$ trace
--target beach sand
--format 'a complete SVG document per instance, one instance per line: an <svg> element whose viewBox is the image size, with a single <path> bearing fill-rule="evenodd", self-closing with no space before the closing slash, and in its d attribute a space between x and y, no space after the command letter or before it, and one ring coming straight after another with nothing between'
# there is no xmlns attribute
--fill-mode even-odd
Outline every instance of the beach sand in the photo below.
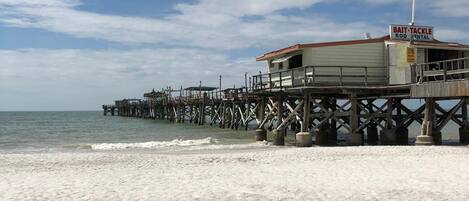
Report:
<svg viewBox="0 0 469 201"><path fill-rule="evenodd" d="M179 151L165 153L148 150L144 151L118 151L63 153L0 154L0 200L469 200L469 147L353 147L275 148L270 146L248 149Z"/></svg>

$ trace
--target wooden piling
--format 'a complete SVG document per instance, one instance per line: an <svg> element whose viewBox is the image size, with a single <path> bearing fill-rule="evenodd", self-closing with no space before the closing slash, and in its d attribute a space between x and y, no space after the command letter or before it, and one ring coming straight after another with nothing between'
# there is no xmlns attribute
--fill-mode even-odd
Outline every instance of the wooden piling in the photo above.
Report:
<svg viewBox="0 0 469 201"><path fill-rule="evenodd" d="M277 96L276 106L277 112L277 124L276 126L277 128L273 130L273 135L272 133L273 140L273 144L278 146L282 146L285 145L285 128L282 128L280 127L282 123L284 109L283 111L283 101L284 99L283 94L281 94Z"/></svg>

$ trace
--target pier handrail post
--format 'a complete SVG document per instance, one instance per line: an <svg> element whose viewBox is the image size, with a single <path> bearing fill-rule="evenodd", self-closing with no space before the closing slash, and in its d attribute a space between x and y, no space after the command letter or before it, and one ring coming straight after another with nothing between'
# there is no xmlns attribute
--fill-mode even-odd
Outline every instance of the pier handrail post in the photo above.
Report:
<svg viewBox="0 0 469 201"><path fill-rule="evenodd" d="M273 88L272 75L272 73L270 73L268 74L269 84L269 88Z"/></svg>
<svg viewBox="0 0 469 201"><path fill-rule="evenodd" d="M310 111L311 95L309 91L306 91L306 93L304 93L304 98L303 102L304 106L303 117L303 121L301 127L301 132L309 132L309 128L310 114L311 111Z"/></svg>
<svg viewBox="0 0 469 201"><path fill-rule="evenodd" d="M340 75L339 79L340 81L340 86L343 86L343 68L341 67L339 67Z"/></svg>
<svg viewBox="0 0 469 201"><path fill-rule="evenodd" d="M304 84L304 87L308 86L307 85L308 80L307 77L307 67L306 66L302 68L305 68L303 69L304 71L304 82L303 80Z"/></svg>
<svg viewBox="0 0 469 201"><path fill-rule="evenodd" d="M257 89L255 85L257 83L256 79L257 81L257 76L255 75L253 76L252 77L252 85L251 86L253 91Z"/></svg>
<svg viewBox="0 0 469 201"><path fill-rule="evenodd" d="M313 65L312 69L312 73L313 85L314 87L316 80L316 71L315 73L316 69Z"/></svg>
<svg viewBox="0 0 469 201"><path fill-rule="evenodd" d="M259 72L260 86L261 91L263 88L262 77L262 73L260 70Z"/></svg>
<svg viewBox="0 0 469 201"><path fill-rule="evenodd" d="M245 72L245 77L244 75L245 79L245 84L246 94L248 91L248 85L247 76L247 72Z"/></svg>
<svg viewBox="0 0 469 201"><path fill-rule="evenodd" d="M259 83L258 78L258 76L253 77L255 78L255 81L253 81L253 85L256 90L260 89L259 88L258 83Z"/></svg>
<svg viewBox="0 0 469 201"><path fill-rule="evenodd" d="M424 80L424 67L421 65L416 65L419 67L420 73L420 78L419 83L422 83Z"/></svg>
<svg viewBox="0 0 469 201"><path fill-rule="evenodd" d="M446 83L447 79L447 62L443 62L443 70L444 74L443 77L444 75L443 79Z"/></svg>
<svg viewBox="0 0 469 201"><path fill-rule="evenodd" d="M365 86L368 86L368 67L365 66L364 68L365 72Z"/></svg>
<svg viewBox="0 0 469 201"><path fill-rule="evenodd" d="M220 99L222 95L222 93L221 95L222 91L222 87L221 89L222 85L222 75L219 75L219 93L218 91Z"/></svg>
<svg viewBox="0 0 469 201"><path fill-rule="evenodd" d="M202 95L202 81L199 81L199 99Z"/></svg>
<svg viewBox="0 0 469 201"><path fill-rule="evenodd" d="M295 69L292 69L291 72L291 77L292 87L294 87L294 75Z"/></svg>
<svg viewBox="0 0 469 201"><path fill-rule="evenodd" d="M283 85L282 84L282 79L283 81L282 77L282 73L280 70L279 74L280 82L280 89L281 89Z"/></svg>

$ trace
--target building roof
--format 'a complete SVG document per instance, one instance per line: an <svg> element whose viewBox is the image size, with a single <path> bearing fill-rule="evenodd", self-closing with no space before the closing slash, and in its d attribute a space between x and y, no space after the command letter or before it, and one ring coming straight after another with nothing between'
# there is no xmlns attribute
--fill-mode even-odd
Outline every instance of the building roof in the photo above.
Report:
<svg viewBox="0 0 469 201"><path fill-rule="evenodd" d="M391 41L389 35L387 35L382 37L373 39L355 40L342 41L330 42L314 43L302 44L298 44L288 47L270 52L256 58L256 61L262 61L267 60L286 54L291 53L302 50L308 48L328 47L333 46L353 45L358 44L379 43L377 42ZM418 41L414 42L414 45L419 46L441 47L442 48L468 49L469 45L462 44L453 42L447 42L436 40L431 41ZM394 41L397 42L403 42L403 41ZM405 42L409 41L404 41Z"/></svg>
<svg viewBox="0 0 469 201"><path fill-rule="evenodd" d="M383 42L390 39L389 35L382 37L373 39L355 40L342 41L330 42L312 43L302 44L298 44L288 47L270 52L256 58L256 61L259 61L268 60L278 56L281 55L294 52L308 48L315 48L322 47L337 46L350 45L361 44L374 43Z"/></svg>
<svg viewBox="0 0 469 201"><path fill-rule="evenodd" d="M147 98L162 96L165 94L161 92L157 92L153 89L151 92L147 93L144 94L144 97L149 97Z"/></svg>
<svg viewBox="0 0 469 201"><path fill-rule="evenodd" d="M200 86L197 86L193 87L189 87L184 89L184 90L191 91L212 91L217 89L219 88L214 87Z"/></svg>
<svg viewBox="0 0 469 201"><path fill-rule="evenodd" d="M435 40L436 41L426 42L421 41L417 42L414 42L414 45L419 46L429 47L433 47L438 48L438 47L443 48L460 49L469 49L469 45L462 44L453 42L446 42Z"/></svg>

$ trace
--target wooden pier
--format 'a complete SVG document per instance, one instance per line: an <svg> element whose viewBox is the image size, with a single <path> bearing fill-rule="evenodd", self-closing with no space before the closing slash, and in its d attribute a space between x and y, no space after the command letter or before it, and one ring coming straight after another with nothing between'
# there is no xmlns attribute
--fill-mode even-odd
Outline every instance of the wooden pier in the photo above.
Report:
<svg viewBox="0 0 469 201"><path fill-rule="evenodd" d="M337 145L339 129L347 133L346 145L409 145L408 128L412 123L416 122L422 125L421 133L416 139L416 145L438 145L442 143L442 129L451 121L460 126L460 143L469 144L469 125L467 108L469 93L469 69L459 68L468 62L468 58L437 62L438 66L446 66L442 70L427 68L432 64L426 63L413 66L415 83L400 85L382 85L366 73L366 67L362 68L365 73L354 75L323 75L313 74L315 67L304 67L275 73L254 75L247 87L223 89L216 87L199 86L177 89L168 89L146 93L143 100L129 99L115 101L115 106L103 105L104 113L116 111L119 116L169 120L176 123L190 123L200 125L208 125L231 129L255 129L255 140L267 140L267 134L271 135L270 139L274 145L285 145L284 136L295 131L298 146L311 146L314 138L315 145L326 146ZM315 82L325 77L334 80L345 80L352 77L356 81L347 83L339 81L335 83ZM439 102L449 100L458 101L452 108L444 109ZM405 104L410 100L422 100L422 104L411 107ZM300 72L303 76L294 76Z"/></svg>

